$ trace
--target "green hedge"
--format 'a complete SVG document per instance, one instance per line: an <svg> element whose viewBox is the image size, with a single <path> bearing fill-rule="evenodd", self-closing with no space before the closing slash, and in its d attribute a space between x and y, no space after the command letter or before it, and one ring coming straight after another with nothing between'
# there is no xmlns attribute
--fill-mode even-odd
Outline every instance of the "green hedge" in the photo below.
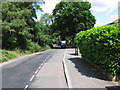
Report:
<svg viewBox="0 0 120 90"><path fill-rule="evenodd" d="M107 25L99 27L93 28L89 30L85 31L82 31L77 34L75 39L76 41L77 47L79 47L80 51L80 52L85 59L90 61L90 62L95 64L100 68L102 68L106 72L111 74L114 75L120 74L120 32L119 27L120 29L120 24L114 24L110 25Z"/></svg>

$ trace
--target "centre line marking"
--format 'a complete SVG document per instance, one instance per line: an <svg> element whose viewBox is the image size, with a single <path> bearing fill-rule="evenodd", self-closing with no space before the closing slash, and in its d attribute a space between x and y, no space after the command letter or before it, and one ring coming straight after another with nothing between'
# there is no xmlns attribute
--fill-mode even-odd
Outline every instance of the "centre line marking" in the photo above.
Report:
<svg viewBox="0 0 120 90"><path fill-rule="evenodd" d="M38 69L42 68L41 67L40 65Z"/></svg>
<svg viewBox="0 0 120 90"><path fill-rule="evenodd" d="M38 72L38 70L36 70L35 74L39 73Z"/></svg>
<svg viewBox="0 0 120 90"><path fill-rule="evenodd" d="M43 65L51 55L55 54L53 53L49 55L38 68L38 70L36 70L35 74L37 74L39 70L39 68L40 70ZM34 78L36 76L34 75L33 75L30 79L31 82ZM29 87L28 86L27 84L24 89L25 90Z"/></svg>
<svg viewBox="0 0 120 90"><path fill-rule="evenodd" d="M44 59L43 63L47 62L45 61Z"/></svg>
<svg viewBox="0 0 120 90"><path fill-rule="evenodd" d="M28 87L28 85L26 85L24 90L26 90Z"/></svg>
<svg viewBox="0 0 120 90"><path fill-rule="evenodd" d="M41 67L43 64L42 62Z"/></svg>
<svg viewBox="0 0 120 90"><path fill-rule="evenodd" d="M30 80L31 82L35 76L36 75L33 75Z"/></svg>
<svg viewBox="0 0 120 90"><path fill-rule="evenodd" d="M55 54L53 53L49 55L43 62L39 67L38 70L39 68L40 70L43 65L51 55Z"/></svg>

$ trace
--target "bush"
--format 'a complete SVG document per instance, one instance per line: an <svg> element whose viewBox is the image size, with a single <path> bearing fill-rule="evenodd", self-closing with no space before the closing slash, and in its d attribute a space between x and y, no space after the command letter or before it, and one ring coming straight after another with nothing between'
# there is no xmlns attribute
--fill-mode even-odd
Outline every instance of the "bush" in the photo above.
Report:
<svg viewBox="0 0 120 90"><path fill-rule="evenodd" d="M47 45L43 47L40 46L36 43L31 41L27 41L27 49L26 50L22 50L21 48L21 50L19 49L13 50L15 51L5 50L0 50L0 57L1 55L0 59L1 60L3 60L0 62L4 62L7 61L11 59L17 58L23 55L31 54L31 53L44 51L45 50L50 49L50 46ZM3 54L1 54L1 53L2 53Z"/></svg>
<svg viewBox="0 0 120 90"><path fill-rule="evenodd" d="M101 68L105 70L108 73L112 73L110 74L115 75L120 74L120 33L119 26L120 28L119 24L114 24L112 25L106 25L101 27L93 28L89 30L85 31L82 31L77 34L75 39L76 41L77 47L79 47L80 51L80 52L85 59L88 60L93 63L97 65Z"/></svg>
<svg viewBox="0 0 120 90"><path fill-rule="evenodd" d="M51 47L49 48L53 48L54 47L52 43L48 45Z"/></svg>
<svg viewBox="0 0 120 90"><path fill-rule="evenodd" d="M45 45L44 48L43 46L41 51L44 51L50 49L52 48L48 45Z"/></svg>
<svg viewBox="0 0 120 90"><path fill-rule="evenodd" d="M28 40L27 50L28 50L32 52L38 52L43 51L51 48L50 47L49 45L41 46L35 42L29 41Z"/></svg>
<svg viewBox="0 0 120 90"><path fill-rule="evenodd" d="M37 52L41 51L42 47L36 43L31 41L27 41L27 50L28 50L32 52Z"/></svg>
<svg viewBox="0 0 120 90"><path fill-rule="evenodd" d="M16 58L18 56L14 53L6 50L0 50L1 53L2 51L2 61L0 62L4 62L10 59Z"/></svg>

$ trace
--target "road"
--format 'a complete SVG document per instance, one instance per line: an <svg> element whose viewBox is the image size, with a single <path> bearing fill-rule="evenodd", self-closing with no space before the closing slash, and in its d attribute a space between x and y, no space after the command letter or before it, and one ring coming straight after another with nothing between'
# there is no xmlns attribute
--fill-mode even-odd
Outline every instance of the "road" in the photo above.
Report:
<svg viewBox="0 0 120 90"><path fill-rule="evenodd" d="M45 52L38 53L33 55L26 56L18 59L9 61L10 63L3 64L2 69L2 88L65 88L69 87L68 83L70 82L72 87L74 88L78 87L76 88L97 88L102 87L102 88L108 85L116 85L110 82L100 78L101 77L103 77L105 77L100 74L98 75L92 71L96 70L95 69L85 62L76 56L74 56L74 49L60 49L58 46L58 48L45 51ZM64 58L67 66L65 67L69 70L67 72L68 77L67 78L63 66L63 62ZM69 82L67 79L69 76ZM97 76L101 76L99 77Z"/></svg>
<svg viewBox="0 0 120 90"><path fill-rule="evenodd" d="M7 64L2 66L2 88L23 88L27 86L25 85L29 85L32 81L33 77L34 74L35 76L35 72L37 73L36 71L42 67L44 63L48 61L51 57L53 57L55 53L62 52L60 53L61 55L64 54L64 50L54 49L51 50L49 50L45 52L36 54L36 55L29 56L18 60L15 62L11 62L13 63ZM56 60L57 63L57 59L56 59L52 61L55 61ZM62 58L61 61L62 63ZM59 57L58 55L57 57ZM64 81L63 83L65 83Z"/></svg>

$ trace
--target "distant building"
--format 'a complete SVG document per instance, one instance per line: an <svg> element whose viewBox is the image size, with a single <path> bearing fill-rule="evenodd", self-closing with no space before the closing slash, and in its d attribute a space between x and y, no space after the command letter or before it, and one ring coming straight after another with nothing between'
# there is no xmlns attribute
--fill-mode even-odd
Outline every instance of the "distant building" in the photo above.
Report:
<svg viewBox="0 0 120 90"><path fill-rule="evenodd" d="M120 19L116 20L110 23L108 23L108 25L118 23L120 23Z"/></svg>

